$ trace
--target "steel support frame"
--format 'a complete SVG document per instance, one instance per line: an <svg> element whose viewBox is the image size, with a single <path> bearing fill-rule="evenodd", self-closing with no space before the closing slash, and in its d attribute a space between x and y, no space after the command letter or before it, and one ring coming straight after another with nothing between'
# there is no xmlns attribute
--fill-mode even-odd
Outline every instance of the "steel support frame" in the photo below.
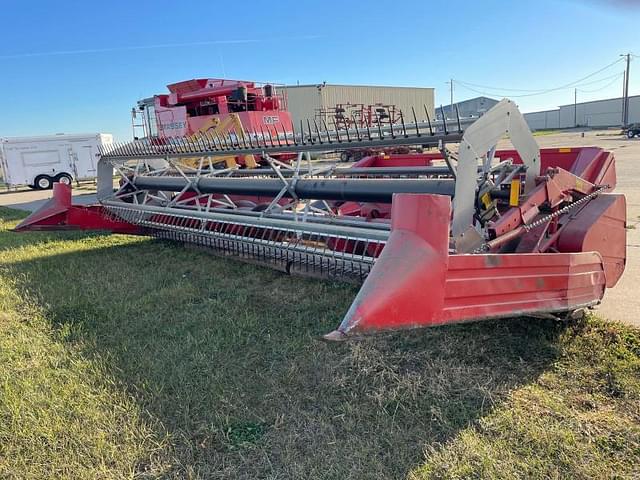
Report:
<svg viewBox="0 0 640 480"><path fill-rule="evenodd" d="M540 174L540 155L539 148L522 115L511 100L503 99L477 121L466 130L459 147L453 210L452 231L454 238L462 237L466 232L474 227L473 217L475 212L476 192L478 186L476 174L479 160L491 155L497 143L507 133L520 156L526 168L526 181L525 194L535 188L535 180Z"/></svg>

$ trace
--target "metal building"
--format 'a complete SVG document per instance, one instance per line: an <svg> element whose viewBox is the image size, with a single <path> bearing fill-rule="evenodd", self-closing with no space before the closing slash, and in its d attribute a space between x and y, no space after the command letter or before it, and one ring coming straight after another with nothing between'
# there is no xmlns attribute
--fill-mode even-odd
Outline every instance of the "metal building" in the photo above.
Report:
<svg viewBox="0 0 640 480"><path fill-rule="evenodd" d="M563 105L556 109L523 114L530 128L535 130L544 129L583 127L601 127L620 126L622 122L622 97L617 98ZM629 123L640 123L640 95L629 97Z"/></svg>
<svg viewBox="0 0 640 480"><path fill-rule="evenodd" d="M331 111L335 113L336 106L341 105L351 111L349 107L361 106L365 108L376 105L395 107L396 116L401 110L405 119L412 117L412 106L416 109L417 118L422 121L425 117L424 108L429 112L430 118L434 118L434 88L358 85L343 85L322 83L322 84L299 85L280 87L286 92L287 105L295 125L308 120L321 120L318 127L323 128L323 120L332 129Z"/></svg>
<svg viewBox="0 0 640 480"><path fill-rule="evenodd" d="M528 125L531 130L558 129L559 128L560 109L553 109L537 112L525 113L524 117Z"/></svg>
<svg viewBox="0 0 640 480"><path fill-rule="evenodd" d="M460 117L479 117L499 102L499 100L483 96L482 96L454 103L453 110L450 104L441 106L447 119L456 118L456 106L459 113ZM436 116L440 121L442 118L441 109L439 106L436 112Z"/></svg>

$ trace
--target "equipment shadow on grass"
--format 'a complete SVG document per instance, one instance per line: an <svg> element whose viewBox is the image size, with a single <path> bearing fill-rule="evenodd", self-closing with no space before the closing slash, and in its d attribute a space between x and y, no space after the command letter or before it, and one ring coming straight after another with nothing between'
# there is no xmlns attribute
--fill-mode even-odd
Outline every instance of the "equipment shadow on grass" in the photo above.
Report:
<svg viewBox="0 0 640 480"><path fill-rule="evenodd" d="M320 342L319 337L337 326L358 289L351 286L294 277L160 241L155 241L25 259L10 265L26 296L38 303L53 326L60 341L102 365L119 386L135 398L165 448L141 459L139 469L154 471L154 464L171 465L163 476L215 478L399 478L424 461L424 450L452 439L458 432L490 412L512 389L535 380L558 356L556 339L564 327L552 321L523 318L467 324L396 333L339 344Z"/></svg>

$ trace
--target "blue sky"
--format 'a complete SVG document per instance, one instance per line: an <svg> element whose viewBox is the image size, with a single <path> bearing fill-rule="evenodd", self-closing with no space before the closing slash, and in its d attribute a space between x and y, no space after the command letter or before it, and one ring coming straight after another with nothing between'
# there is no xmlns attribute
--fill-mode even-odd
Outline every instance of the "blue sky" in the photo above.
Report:
<svg viewBox="0 0 640 480"><path fill-rule="evenodd" d="M163 92L168 83L198 77L226 77L285 83L321 83L374 84L436 87L436 103L449 102L448 79L455 78L455 100L478 96L457 81L515 90L508 91L471 87L498 97L508 94L523 95L571 83L617 60L620 53L632 52L640 55L640 0L470 1L433 2L423 1L251 1L242 2L138 0L86 1L2 0L0 38L0 136L26 135L62 132L112 132L122 141L131 137L130 110L137 99ZM578 92L578 101L621 95L623 66L621 62L584 81ZM525 112L573 102L573 87L551 92L514 98ZM638 57L631 67L631 93L640 94L640 62Z"/></svg>

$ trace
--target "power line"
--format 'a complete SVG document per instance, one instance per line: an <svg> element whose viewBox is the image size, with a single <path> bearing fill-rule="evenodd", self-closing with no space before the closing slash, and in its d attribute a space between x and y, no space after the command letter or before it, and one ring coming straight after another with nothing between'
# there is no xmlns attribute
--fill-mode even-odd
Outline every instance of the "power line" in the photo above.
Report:
<svg viewBox="0 0 640 480"><path fill-rule="evenodd" d="M615 74L595 80L588 82L582 83L578 86L584 86L596 84L601 82L607 80L614 78L618 78L624 74L624 70Z"/></svg>
<svg viewBox="0 0 640 480"><path fill-rule="evenodd" d="M595 80L588 82L580 83L579 86L586 86L596 84L613 78L618 79L625 72L619 72L612 75ZM478 92L478 90L474 90L467 86L466 82L463 83L459 81L457 81L460 86L467 89L475 91L479 93L485 93L483 92ZM549 90L541 90L543 91L536 90L535 92L545 93ZM569 87L565 88L572 88L576 87L576 85ZM522 91L524 90L512 89L515 91Z"/></svg>
<svg viewBox="0 0 640 480"><path fill-rule="evenodd" d="M561 86L553 88L540 90L531 90L532 93L520 94L516 95L510 94L504 96L517 97L526 97L540 95L564 89L576 87L585 80L590 78L624 60L620 58L613 62L577 80ZM495 92L493 93L482 91L472 88L475 84L458 80L455 80L456 83L466 89L485 95L500 95ZM491 90L502 91L520 91L515 89L503 89L495 87L484 87ZM520 90L523 91L527 90Z"/></svg>
<svg viewBox="0 0 640 480"><path fill-rule="evenodd" d="M571 87L573 87L585 80L594 76L618 63L624 60L620 58L613 62L590 74L578 80L574 81L562 86L548 89L532 90L519 90L522 91L528 91L538 93L544 93ZM486 87L492 90L511 90L515 91L519 89L502 89L498 88ZM456 82L468 85L475 85L467 82L456 80ZM526 94L521 96L527 96ZM477 84L474 86L478 86Z"/></svg>
<svg viewBox="0 0 640 480"><path fill-rule="evenodd" d="M624 75L624 72L620 72L614 76L613 80L605 85L601 87L595 89L587 90L578 89L579 92L584 93L592 93L600 91L612 85L617 81Z"/></svg>
<svg viewBox="0 0 640 480"><path fill-rule="evenodd" d="M491 90L509 91L522 92L538 92L544 89L538 89L534 90L530 89L519 89L509 88L495 87L467 82L459 80L453 80L458 84L466 86L470 86L480 88L485 88Z"/></svg>

